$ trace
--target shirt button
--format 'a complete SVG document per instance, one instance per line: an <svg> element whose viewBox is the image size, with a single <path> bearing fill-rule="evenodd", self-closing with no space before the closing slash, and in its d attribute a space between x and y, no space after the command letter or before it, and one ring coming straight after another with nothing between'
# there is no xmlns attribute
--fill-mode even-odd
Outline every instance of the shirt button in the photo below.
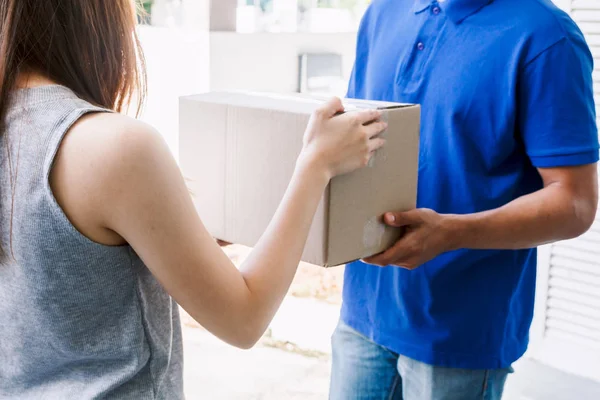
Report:
<svg viewBox="0 0 600 400"><path fill-rule="evenodd" d="M436 6L434 7L433 7L432 11L434 15L436 15L440 14L441 10L440 7Z"/></svg>
<svg viewBox="0 0 600 400"><path fill-rule="evenodd" d="M417 45L418 50L422 51L422 49L423 51L425 47L423 43L421 42L420 41Z"/></svg>

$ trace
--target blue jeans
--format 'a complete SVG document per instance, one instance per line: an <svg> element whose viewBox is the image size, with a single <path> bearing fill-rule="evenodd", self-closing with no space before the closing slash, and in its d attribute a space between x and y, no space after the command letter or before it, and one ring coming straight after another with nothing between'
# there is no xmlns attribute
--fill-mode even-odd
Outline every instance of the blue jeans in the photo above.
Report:
<svg viewBox="0 0 600 400"><path fill-rule="evenodd" d="M333 336L333 363L330 394L330 400L500 400L506 379L512 368L497 370L473 370L437 367L422 363L395 353L371 341L343 323L340 322Z"/></svg>

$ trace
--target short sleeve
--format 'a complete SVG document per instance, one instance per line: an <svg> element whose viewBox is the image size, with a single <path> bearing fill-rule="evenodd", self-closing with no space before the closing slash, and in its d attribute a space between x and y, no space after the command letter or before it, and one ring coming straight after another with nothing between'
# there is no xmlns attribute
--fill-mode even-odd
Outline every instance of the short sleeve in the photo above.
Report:
<svg viewBox="0 0 600 400"><path fill-rule="evenodd" d="M592 79L593 59L583 38L564 38L537 56L525 65L518 84L519 127L526 151L535 167L544 168L590 164L597 162L599 158L599 147Z"/></svg>

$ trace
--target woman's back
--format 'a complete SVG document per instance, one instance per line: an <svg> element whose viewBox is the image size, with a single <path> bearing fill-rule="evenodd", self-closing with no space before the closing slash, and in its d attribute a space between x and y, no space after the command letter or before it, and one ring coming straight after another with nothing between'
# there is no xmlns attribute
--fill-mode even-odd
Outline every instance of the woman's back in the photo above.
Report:
<svg viewBox="0 0 600 400"><path fill-rule="evenodd" d="M50 187L50 172L64 135L85 114L103 111L79 99L67 88L57 85L17 90L12 96L0 144L0 228L2 253L0 267L0 359L0 394L19 399L70 398L76 393L78 398L182 398L182 363L180 327L177 307L129 246L110 247L95 243L79 232L71 223L57 202Z"/></svg>

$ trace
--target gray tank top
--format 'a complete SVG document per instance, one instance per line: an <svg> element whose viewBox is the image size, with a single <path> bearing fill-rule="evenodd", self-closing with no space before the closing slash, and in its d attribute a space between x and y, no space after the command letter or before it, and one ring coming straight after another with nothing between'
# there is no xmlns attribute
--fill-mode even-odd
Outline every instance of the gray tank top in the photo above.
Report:
<svg viewBox="0 0 600 400"><path fill-rule="evenodd" d="M0 258L0 399L183 399L181 330L177 305L157 282L130 246L110 247L94 243L76 230L57 203L49 185L49 174L62 138L74 123L86 113L105 112L80 99L69 89L58 85L16 91L11 98L11 103L0 138L0 234L2 254Z"/></svg>

